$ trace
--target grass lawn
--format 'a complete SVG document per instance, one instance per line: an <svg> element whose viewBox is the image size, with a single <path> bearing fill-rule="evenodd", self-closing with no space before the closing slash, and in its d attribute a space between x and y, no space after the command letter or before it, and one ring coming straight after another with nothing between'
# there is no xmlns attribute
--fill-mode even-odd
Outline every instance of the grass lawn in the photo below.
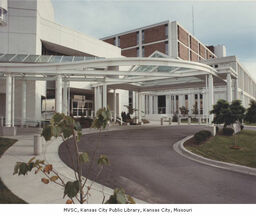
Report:
<svg viewBox="0 0 256 216"><path fill-rule="evenodd" d="M3 204L25 204L26 202L22 200L12 193L4 184L1 180L1 177L0 179L0 203ZM0 158L6 150L14 144L17 140L4 138L0 137Z"/></svg>
<svg viewBox="0 0 256 216"><path fill-rule="evenodd" d="M192 152L211 159L227 162L246 166L256 168L256 131L248 130L244 130L238 134L234 136L227 136L219 135L212 137L206 142L199 145L194 144L193 139L188 140L184 145L188 150L192 151ZM235 145L240 147L240 149L232 149L231 147Z"/></svg>

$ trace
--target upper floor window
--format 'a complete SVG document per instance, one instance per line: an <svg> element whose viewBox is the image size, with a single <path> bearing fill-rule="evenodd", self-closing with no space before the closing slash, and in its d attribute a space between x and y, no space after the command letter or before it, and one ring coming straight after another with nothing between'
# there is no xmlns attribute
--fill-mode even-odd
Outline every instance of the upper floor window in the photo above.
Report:
<svg viewBox="0 0 256 216"><path fill-rule="evenodd" d="M120 47L120 35L118 38L118 47Z"/></svg>
<svg viewBox="0 0 256 216"><path fill-rule="evenodd" d="M168 24L166 24L165 27L165 36L168 37Z"/></svg>
<svg viewBox="0 0 256 216"><path fill-rule="evenodd" d="M145 55L145 49L143 45L142 50L142 57L146 56Z"/></svg>
<svg viewBox="0 0 256 216"><path fill-rule="evenodd" d="M144 30L142 30L142 43L144 42L144 38L145 34L144 36Z"/></svg>
<svg viewBox="0 0 256 216"><path fill-rule="evenodd" d="M139 57L139 48L137 48L136 51L137 55L136 53L137 57Z"/></svg>
<svg viewBox="0 0 256 216"><path fill-rule="evenodd" d="M137 32L136 34L137 46L139 43L139 32Z"/></svg>
<svg viewBox="0 0 256 216"><path fill-rule="evenodd" d="M168 55L168 42L165 42L165 54Z"/></svg>

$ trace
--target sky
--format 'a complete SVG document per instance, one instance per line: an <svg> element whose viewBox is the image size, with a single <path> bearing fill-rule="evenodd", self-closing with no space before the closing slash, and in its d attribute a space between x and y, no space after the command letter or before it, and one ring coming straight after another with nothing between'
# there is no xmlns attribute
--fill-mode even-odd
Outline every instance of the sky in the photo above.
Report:
<svg viewBox="0 0 256 216"><path fill-rule="evenodd" d="M55 18L57 22L80 32L84 33L93 37L100 38L125 31L167 20L173 21L177 21L186 29L192 33L192 6L194 9L194 32L196 37L202 42L207 45L213 45L222 44L226 46L227 50L227 55L236 55L244 66L246 67L255 80L256 78L256 1L219 1L212 1L208 0L200 1L194 1L190 0L186 1L160 0L52 0L55 12Z"/></svg>

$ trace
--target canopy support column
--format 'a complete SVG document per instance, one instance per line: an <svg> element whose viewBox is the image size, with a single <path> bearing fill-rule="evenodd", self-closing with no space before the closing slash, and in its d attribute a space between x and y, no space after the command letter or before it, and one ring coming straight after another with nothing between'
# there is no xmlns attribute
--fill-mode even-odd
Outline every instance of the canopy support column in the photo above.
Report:
<svg viewBox="0 0 256 216"><path fill-rule="evenodd" d="M227 100L230 104L232 101L232 82L231 75L229 74L227 74Z"/></svg>
<svg viewBox="0 0 256 216"><path fill-rule="evenodd" d="M114 96L114 105L113 103L114 109L114 122L116 122L117 115L116 111L117 113L116 104L117 106L116 99L116 91L114 88L114 94L113 92Z"/></svg>
<svg viewBox="0 0 256 216"><path fill-rule="evenodd" d="M24 126L26 123L26 102L27 86L27 82L28 81L24 80L22 82L22 91L21 106L22 106L21 110L22 108L21 113L21 126Z"/></svg>
<svg viewBox="0 0 256 216"><path fill-rule="evenodd" d="M6 80L6 102L5 119L5 127L11 127L11 123L12 113L11 111L12 107L12 79L11 75L7 75Z"/></svg>
<svg viewBox="0 0 256 216"><path fill-rule="evenodd" d="M55 95L56 105L56 109L55 109L57 113L62 113L62 77L61 75L57 75L56 84L56 91Z"/></svg>
<svg viewBox="0 0 256 216"><path fill-rule="evenodd" d="M107 108L107 86L105 83L102 87L103 102L103 108Z"/></svg>
<svg viewBox="0 0 256 216"><path fill-rule="evenodd" d="M64 81L63 86L63 112L66 116L67 115L68 105L67 107L68 101L68 89L67 91L68 87L68 82L66 81Z"/></svg>
<svg viewBox="0 0 256 216"><path fill-rule="evenodd" d="M209 84L209 112L213 109L214 101L214 90L213 81L213 77L210 73L208 80ZM209 124L212 124L213 118L213 114L209 114Z"/></svg>

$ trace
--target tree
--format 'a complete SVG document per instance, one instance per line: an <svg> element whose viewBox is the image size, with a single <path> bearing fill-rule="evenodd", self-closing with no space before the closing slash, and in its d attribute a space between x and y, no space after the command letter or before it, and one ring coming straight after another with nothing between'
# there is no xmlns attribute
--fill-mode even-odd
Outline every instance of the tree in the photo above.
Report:
<svg viewBox="0 0 256 216"><path fill-rule="evenodd" d="M226 101L222 99L221 99L213 106L213 110L210 111L211 114L214 114L214 118L213 123L218 124L224 124L224 128L225 127L234 123L238 121L239 122L241 123L244 117L245 108L241 105L241 101L237 100L232 101L232 103L230 104Z"/></svg>
<svg viewBox="0 0 256 216"><path fill-rule="evenodd" d="M231 124L238 122L241 124L243 119L244 119L245 115L245 112L246 110L242 105L240 100L233 100L230 106L231 116Z"/></svg>
<svg viewBox="0 0 256 216"><path fill-rule="evenodd" d="M250 123L256 123L256 101L252 100L250 102L250 106L247 110L245 117L245 121L249 122Z"/></svg>
<svg viewBox="0 0 256 216"><path fill-rule="evenodd" d="M65 203L70 204L75 203L75 200L81 204L87 203L90 195L90 191L92 187L93 182L88 186L85 184L88 182L88 178L83 177L82 165L96 160L98 165L100 168L98 173L96 173L96 178L100 175L105 165L109 165L109 161L106 155L100 155L99 158L95 158L97 153L95 151L90 159L88 152L80 152L79 149L78 144L82 135L81 127L79 123L74 120L71 116L67 116L63 114L56 113L51 120L49 125L44 128L41 134L47 142L53 138L62 137L63 141L70 139L73 141L71 145L73 145L74 152L71 151L69 147L68 148L71 159L73 166L75 181L70 181L66 182L58 173L51 164L47 164L44 160L38 160L34 157L30 159L27 163L23 162L17 162L14 169L14 174L22 175L26 175L33 170L35 170L35 175L39 172L43 173L45 177L40 180L45 184L54 183L60 186L64 189L64 194L63 198L67 196L70 198ZM109 109L104 108L97 111L96 116L93 122L92 126L100 131L106 127L110 118L110 113ZM107 202L110 203L134 203L133 199L129 196L126 195L122 189L116 189L113 196ZM117 195L118 191L118 198L113 200L113 197ZM103 201L104 203L105 197L104 196Z"/></svg>

